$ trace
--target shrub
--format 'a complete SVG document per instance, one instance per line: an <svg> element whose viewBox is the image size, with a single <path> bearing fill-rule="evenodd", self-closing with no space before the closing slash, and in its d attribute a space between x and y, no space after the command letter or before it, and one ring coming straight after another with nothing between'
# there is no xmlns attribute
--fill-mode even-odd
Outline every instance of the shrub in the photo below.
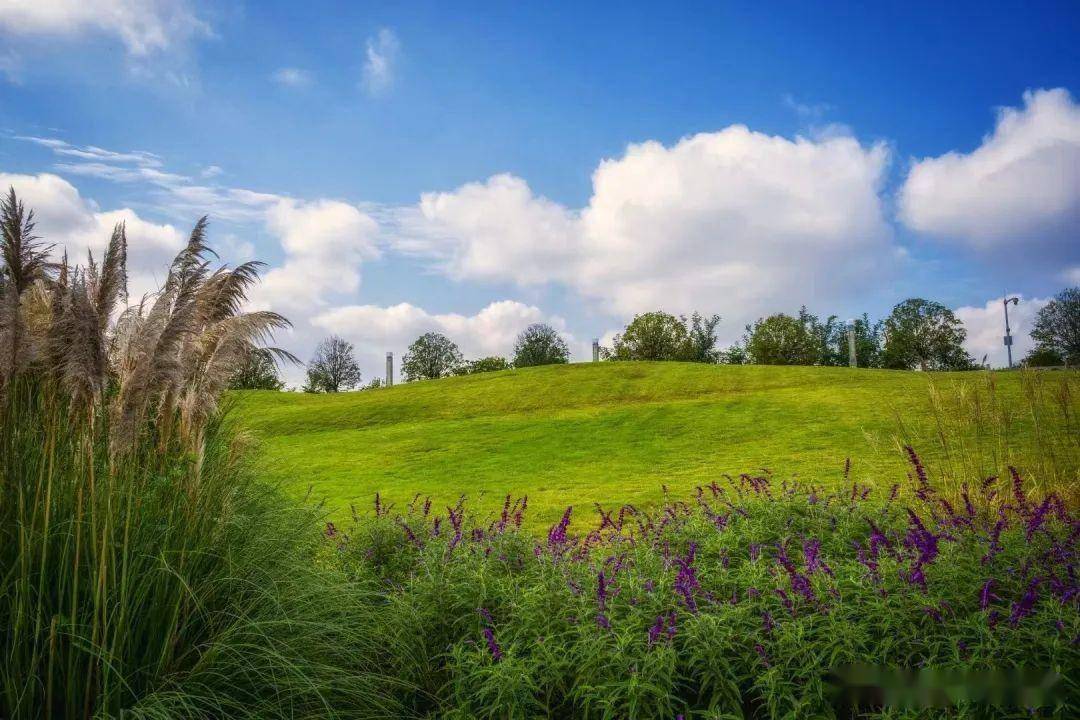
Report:
<svg viewBox="0 0 1080 720"><path fill-rule="evenodd" d="M655 511L634 507L596 508L596 523L582 527L572 507L541 541L520 531L525 500L507 498L500 515L468 516L463 501L441 513L416 501L401 514L363 518L336 548L355 578L376 578L388 588L386 634L403 640L406 653L390 661L394 672L420 688L409 700L424 712L441 717L671 718L676 717L831 717L850 714L851 708L836 707L826 679L852 665L919 670L938 668L969 673L1024 667L1046 671L1054 694L1042 713L1065 718L1080 710L1080 590L1073 569L1080 556L1075 516L1055 494L1035 498L1017 473L976 483L953 502L935 489L917 455L908 448L912 470L909 482L881 493L854 482L831 491L812 484L778 482L767 474L745 475L699 488L689 502L670 497ZM1027 708L976 702L989 688L969 675L973 695L935 717L1020 718ZM863 707L858 717L920 717L898 697L893 708Z"/></svg>
<svg viewBox="0 0 1080 720"><path fill-rule="evenodd" d="M510 363L504 358L499 356L490 356L475 360L464 362L455 369L455 374L460 375L465 375L506 370L512 367Z"/></svg>

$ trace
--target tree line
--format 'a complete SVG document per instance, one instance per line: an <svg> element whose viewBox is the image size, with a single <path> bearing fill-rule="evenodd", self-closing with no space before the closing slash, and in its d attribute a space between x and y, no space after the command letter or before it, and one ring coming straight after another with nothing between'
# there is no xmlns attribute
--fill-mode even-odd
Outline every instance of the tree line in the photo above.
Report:
<svg viewBox="0 0 1080 720"><path fill-rule="evenodd" d="M848 366L849 360L848 330L852 330L858 367L917 370L968 370L983 367L962 347L968 335L961 320L945 304L912 297L897 304L885 318L873 322L866 313L848 323L833 315L822 318L803 307L795 314L775 313L747 325L742 340L724 349L718 348L717 331L722 317L697 313L688 316L656 311L639 314L599 352L605 361L674 361L725 364ZM512 357L488 356L467 361L453 340L438 332L424 333L411 344L400 365L405 382L569 362L569 351L565 339L550 325L539 323L528 326L515 340ZM1036 345L1021 362L1032 367L1080 365L1080 287L1065 288L1038 312L1031 333ZM334 334L320 343L307 367L306 393L378 388L384 382L378 377L363 385L351 343ZM283 386L273 354L268 350L255 349L233 378L233 388L280 390Z"/></svg>

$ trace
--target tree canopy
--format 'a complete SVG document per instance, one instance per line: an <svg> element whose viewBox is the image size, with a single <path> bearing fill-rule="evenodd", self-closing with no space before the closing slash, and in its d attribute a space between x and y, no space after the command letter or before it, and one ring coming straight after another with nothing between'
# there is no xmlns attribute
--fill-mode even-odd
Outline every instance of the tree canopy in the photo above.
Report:
<svg viewBox="0 0 1080 720"><path fill-rule="evenodd" d="M1080 287L1071 287L1063 290L1037 313L1031 336L1041 350L1054 352L1070 365L1080 365Z"/></svg>
<svg viewBox="0 0 1080 720"><path fill-rule="evenodd" d="M556 364L566 364L569 360L569 352L566 342L556 330L549 325L542 323L534 323L529 326L517 336L513 352L513 363L515 367L525 367Z"/></svg>
<svg viewBox="0 0 1080 720"><path fill-rule="evenodd" d="M635 316L622 333L614 336L611 349L605 351L605 358L615 360L668 360L714 363L719 361L719 352L715 349L716 341L715 330L721 319L716 315L705 317L696 312L689 318L682 316L678 317L661 311L653 311Z"/></svg>
<svg viewBox="0 0 1080 720"><path fill-rule="evenodd" d="M229 389L281 390L284 384L279 375L277 365L271 351L265 348L252 348L245 356L230 379Z"/></svg>
<svg viewBox="0 0 1080 720"><path fill-rule="evenodd" d="M403 359L402 366L403 377L407 381L426 379L436 379L453 374L463 362L462 354L455 343L445 336L436 332L429 332L421 336L411 344Z"/></svg>
<svg viewBox="0 0 1080 720"><path fill-rule="evenodd" d="M910 298L896 305L883 324L884 345L882 352L882 363L884 367L896 369L949 370L960 370L973 368L974 361L963 348L966 332L962 323L949 308L939 303L919 298Z"/></svg>
<svg viewBox="0 0 1080 720"><path fill-rule="evenodd" d="M307 381L303 389L307 392L322 392L333 393L353 388L361 382L361 374L354 357L352 344L337 335L332 335L318 344L314 355L307 368Z"/></svg>

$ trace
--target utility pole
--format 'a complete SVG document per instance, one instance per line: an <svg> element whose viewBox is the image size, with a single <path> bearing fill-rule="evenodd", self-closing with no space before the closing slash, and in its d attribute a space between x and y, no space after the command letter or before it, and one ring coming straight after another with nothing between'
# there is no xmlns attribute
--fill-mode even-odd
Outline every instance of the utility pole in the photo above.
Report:
<svg viewBox="0 0 1080 720"><path fill-rule="evenodd" d="M393 352L386 352L386 367L385 386L389 387L393 386Z"/></svg>
<svg viewBox="0 0 1080 720"><path fill-rule="evenodd" d="M592 342L592 362L599 362L599 348L600 346L598 338L594 338Z"/></svg>
<svg viewBox="0 0 1080 720"><path fill-rule="evenodd" d="M1005 323L1005 328L1004 345L1006 346L1008 355L1008 368L1013 369L1012 349L1013 339L1011 335L1011 330L1009 322L1008 310L1008 306L1010 302L1018 306L1019 297L1008 298L1006 293L1003 297Z"/></svg>

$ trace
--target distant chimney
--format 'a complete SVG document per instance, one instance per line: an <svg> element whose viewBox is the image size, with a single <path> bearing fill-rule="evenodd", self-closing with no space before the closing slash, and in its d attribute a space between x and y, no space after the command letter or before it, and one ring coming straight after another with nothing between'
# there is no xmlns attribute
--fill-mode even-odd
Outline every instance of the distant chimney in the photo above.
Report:
<svg viewBox="0 0 1080 720"><path fill-rule="evenodd" d="M600 358L600 346L599 339L594 338L592 342L592 362L598 362Z"/></svg>
<svg viewBox="0 0 1080 720"><path fill-rule="evenodd" d="M389 387L393 386L393 352L386 352L386 364L385 385Z"/></svg>

